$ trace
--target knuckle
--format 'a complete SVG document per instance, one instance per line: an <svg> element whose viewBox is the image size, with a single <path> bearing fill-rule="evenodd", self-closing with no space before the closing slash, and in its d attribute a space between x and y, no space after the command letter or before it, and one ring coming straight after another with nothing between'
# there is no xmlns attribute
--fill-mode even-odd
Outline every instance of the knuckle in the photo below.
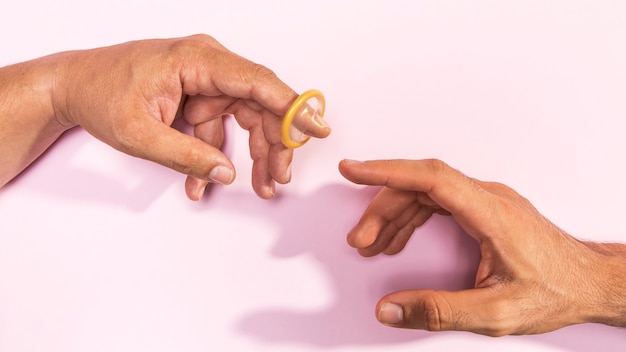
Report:
<svg viewBox="0 0 626 352"><path fill-rule="evenodd" d="M431 297L431 298L425 300L423 308L424 314L424 328L429 331L442 331L441 317L439 307L435 299Z"/></svg>
<svg viewBox="0 0 626 352"><path fill-rule="evenodd" d="M239 75L239 81L245 86L250 87L249 98L253 100L258 100L259 96L264 94L261 88L277 79L276 74L268 68L260 64L244 59L238 63L238 67L240 67L237 71ZM260 107L249 105L255 103L251 102L247 105L252 109L258 111Z"/></svg>
<svg viewBox="0 0 626 352"><path fill-rule="evenodd" d="M188 37L189 39L194 40L211 43L216 43L217 41L215 38L207 34L201 33L197 33L199 34L194 34Z"/></svg>
<svg viewBox="0 0 626 352"><path fill-rule="evenodd" d="M433 173L434 175L439 176L443 175L449 167L445 162L439 159L433 158L429 159L426 159L425 161L430 169Z"/></svg>
<svg viewBox="0 0 626 352"><path fill-rule="evenodd" d="M470 331L487 336L494 337L509 335L515 332L515 315L512 313L510 303L504 300L497 300L492 303L485 315L490 318L487 320L483 320L478 316L474 316L471 312L464 310L452 310L450 303L444 296L434 292L422 301L423 329L434 332L451 330L458 331Z"/></svg>
<svg viewBox="0 0 626 352"><path fill-rule="evenodd" d="M429 295L423 302L424 329L430 331L441 331L453 328L450 323L451 316L450 315L450 304L441 295L434 293L436 294Z"/></svg>
<svg viewBox="0 0 626 352"><path fill-rule="evenodd" d="M480 332L481 334L492 337L500 337L512 334L514 331L513 325L510 323L515 319L512 319L511 304L506 300L498 300L493 303L489 312L490 320L482 328Z"/></svg>
<svg viewBox="0 0 626 352"><path fill-rule="evenodd" d="M185 45L196 46L194 45L203 46L210 46L214 47L220 45L218 41L213 37L207 34L195 34L190 36L182 38L179 42Z"/></svg>
<svg viewBox="0 0 626 352"><path fill-rule="evenodd" d="M206 56L207 54L207 50L214 49L218 49L222 48L221 44L217 40L210 36L205 34L195 34L187 37L177 38L170 43L169 48L170 56L179 57L194 57L199 55Z"/></svg>
<svg viewBox="0 0 626 352"><path fill-rule="evenodd" d="M208 175L208 170L205 172L194 172L194 168L193 165L204 165L200 162L201 156L200 151L196 148L181 148L180 154L176 157L171 159L169 167L182 173L188 175L200 176L204 176Z"/></svg>
<svg viewBox="0 0 626 352"><path fill-rule="evenodd" d="M524 198L512 188L500 182L495 182L483 182L486 188L493 193L509 198L513 199L520 198Z"/></svg>
<svg viewBox="0 0 626 352"><path fill-rule="evenodd" d="M277 78L275 72L265 66L257 63L251 62L252 66L250 72L252 72L252 77L254 81L264 82L274 80Z"/></svg>
<svg viewBox="0 0 626 352"><path fill-rule="evenodd" d="M504 192L508 193L513 191L510 187L500 182L486 182L489 184L494 188L504 193Z"/></svg>

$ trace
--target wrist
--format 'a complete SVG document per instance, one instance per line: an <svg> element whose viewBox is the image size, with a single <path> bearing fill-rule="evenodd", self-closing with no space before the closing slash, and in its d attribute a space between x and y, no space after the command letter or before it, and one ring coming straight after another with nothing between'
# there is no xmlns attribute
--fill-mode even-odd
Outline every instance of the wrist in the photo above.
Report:
<svg viewBox="0 0 626 352"><path fill-rule="evenodd" d="M590 277L589 280L594 282L595 290L591 295L593 296L590 312L586 320L587 322L604 324L619 327L626 327L626 245L614 243L586 243L597 255L597 259L595 269L591 274L595 277Z"/></svg>
<svg viewBox="0 0 626 352"><path fill-rule="evenodd" d="M48 90L48 94L52 110L52 118L59 126L66 130L79 125L69 119L71 106L68 106L70 101L68 91L69 89L68 84L80 80L72 70L71 65L73 60L74 52L61 52L40 59L47 68L47 72L49 85Z"/></svg>
<svg viewBox="0 0 626 352"><path fill-rule="evenodd" d="M65 131L73 126L65 126L56 119L54 108L53 96L56 65L55 61L47 57L0 68L0 79L3 83L0 92L0 138L3 142L3 147L0 153L0 164L4 166L0 172L0 186L5 184L30 164L34 160Z"/></svg>

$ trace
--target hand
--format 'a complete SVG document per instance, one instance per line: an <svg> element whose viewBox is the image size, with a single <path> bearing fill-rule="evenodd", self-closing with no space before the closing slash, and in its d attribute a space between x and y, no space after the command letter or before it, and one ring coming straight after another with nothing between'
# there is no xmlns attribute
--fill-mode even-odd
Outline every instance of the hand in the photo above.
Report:
<svg viewBox="0 0 626 352"><path fill-rule="evenodd" d="M199 200L209 182L228 184L235 179L234 165L219 149L223 140L222 116L233 115L241 127L250 132L249 147L253 161L252 184L255 191L261 198L271 198L275 191L275 182L284 184L290 181L293 151L284 147L280 139L280 123L283 115L297 94L268 69L245 59L229 51L210 36L199 35L185 38L136 41L104 48L57 54L58 68L55 77L52 97L56 119L66 127L79 125L102 141L127 154L154 161L188 175L185 186L189 199ZM194 127L194 137L184 134L170 127L177 117L182 117ZM329 126L318 126L307 133L315 137L326 137L330 132Z"/></svg>
<svg viewBox="0 0 626 352"><path fill-rule="evenodd" d="M626 251L623 245L588 243L577 240L558 228L539 213L530 202L505 185L471 179L438 160L395 160L359 162L343 160L338 167L347 180L360 184L384 186L371 203L356 226L348 235L348 243L365 256L372 256L380 253L395 254L402 250L415 229L425 223L433 213L451 215L467 233L479 242L482 257L476 274L475 288L456 292L425 290L411 290L392 293L382 298L376 306L377 319L384 324L394 327L434 330L463 330L492 336L543 333L576 323L595 322L619 326L626 326L625 291Z"/></svg>

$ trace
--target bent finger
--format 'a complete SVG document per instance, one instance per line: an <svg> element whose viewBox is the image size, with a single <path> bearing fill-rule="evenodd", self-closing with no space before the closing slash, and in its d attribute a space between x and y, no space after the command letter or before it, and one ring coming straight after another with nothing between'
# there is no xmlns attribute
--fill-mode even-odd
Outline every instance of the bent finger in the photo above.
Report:
<svg viewBox="0 0 626 352"><path fill-rule="evenodd" d="M266 67L253 62L233 53L226 49L214 39L208 36L200 35L181 39L178 47L180 56L184 58L180 67L180 78L185 94L194 95L198 94L214 96L219 93L236 98L253 100L280 116L284 115L291 102L297 97L297 93L277 77L275 73Z"/></svg>
<svg viewBox="0 0 626 352"><path fill-rule="evenodd" d="M268 153L268 169L270 174L274 180L281 184L285 184L290 182L292 173L291 164L293 157L293 149L287 148L281 144L271 144Z"/></svg>
<svg viewBox="0 0 626 352"><path fill-rule="evenodd" d="M221 148L224 138L223 118L222 117L211 120L199 124L194 127L194 135L201 140L216 148ZM208 180L202 179L192 176L187 176L185 187L186 193L189 199L196 201L201 199L209 182Z"/></svg>
<svg viewBox="0 0 626 352"><path fill-rule="evenodd" d="M430 199L445 210L453 214L461 223L472 227L471 222L489 218L494 216L492 211L494 207L492 194L484 190L480 185L457 170L452 168L442 161L433 159L425 160L379 160L359 162L344 160L339 164L339 170L345 178L357 184L380 185L396 189L409 190L426 193ZM471 231L474 236L479 236L479 232Z"/></svg>
<svg viewBox="0 0 626 352"><path fill-rule="evenodd" d="M433 212L432 209L425 207L421 207L419 210L404 227L402 227L388 244L383 251L384 254L389 255L393 255L397 254L402 251L413 234L417 228L422 226L432 215Z"/></svg>
<svg viewBox="0 0 626 352"><path fill-rule="evenodd" d="M211 97L200 95L187 97L183 110L183 117L190 125L198 125L209 120L220 116L226 112L228 107L235 101L235 98L223 95L215 97Z"/></svg>
<svg viewBox="0 0 626 352"><path fill-rule="evenodd" d="M382 188L376 195L365 211L357 224L349 233L347 239L349 245L355 248L366 248L374 244L381 232L391 222L398 218L414 203L415 199L414 192L410 192L388 188Z"/></svg>

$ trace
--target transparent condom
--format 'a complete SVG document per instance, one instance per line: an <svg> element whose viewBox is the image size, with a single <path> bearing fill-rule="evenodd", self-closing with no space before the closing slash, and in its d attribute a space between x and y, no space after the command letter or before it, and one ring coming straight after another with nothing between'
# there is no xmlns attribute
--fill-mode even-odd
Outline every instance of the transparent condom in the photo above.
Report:
<svg viewBox="0 0 626 352"><path fill-rule="evenodd" d="M312 136L306 133L319 129L320 124L319 122L323 117L325 109L325 100L323 94L317 90L309 90L300 95L291 105L283 118L281 128L281 138L284 145L289 148L297 148L305 144Z"/></svg>

